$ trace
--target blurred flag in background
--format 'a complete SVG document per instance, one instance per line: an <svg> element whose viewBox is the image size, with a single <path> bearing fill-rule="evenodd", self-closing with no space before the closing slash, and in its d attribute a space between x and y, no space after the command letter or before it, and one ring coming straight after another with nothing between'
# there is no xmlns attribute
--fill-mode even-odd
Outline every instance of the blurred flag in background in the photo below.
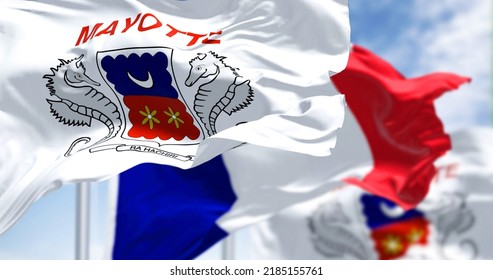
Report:
<svg viewBox="0 0 493 280"><path fill-rule="evenodd" d="M53 0L22 1L3 1L0 5L0 52L1 58L0 80L0 234L8 229L36 199L68 182L106 179L140 163L150 162L187 168L193 167L245 142L268 147L315 155L329 155L336 142L336 131L342 124L344 116L344 102L341 96L328 96L325 90L330 84L329 72L337 73L346 66L349 49L349 24L347 1L269 0L259 3L246 0L228 0L214 1L206 5L200 0L176 1L112 1L78 0L62 2ZM310 21L303 20L309 14Z"/></svg>
<svg viewBox="0 0 493 280"><path fill-rule="evenodd" d="M354 44L347 68L342 72L332 77L335 86L345 96L349 107L359 124L371 153L371 170L363 175L363 179L347 178L346 182L357 185L373 193L387 198L406 208L411 208L423 199L427 192L431 180L436 172L433 162L450 148L450 140L444 129L443 125L435 110L434 101L447 91L457 89L460 85L470 81L469 78L450 73L434 73L415 78L407 79L390 64L371 52ZM347 157L352 158L355 163L369 163L362 160L360 152L348 152ZM341 141L352 142L352 137Z"/></svg>
<svg viewBox="0 0 493 280"><path fill-rule="evenodd" d="M114 242L110 245L114 259L157 259L194 258L210 246L233 231L260 221L291 205L322 196L346 182L354 184L386 197L408 208L418 203L427 192L431 180L436 173L433 162L450 148L450 140L434 110L433 101L445 92L456 88L470 79L449 73L438 73L407 80L390 65L369 51L359 46L353 46L347 68L333 77L334 85L345 95L348 105L345 122L338 134L338 142L330 157L316 157L250 145L245 145L227 152L212 162L206 163L194 170L182 170L166 166L142 165L120 175L118 193L112 219L116 221L115 226ZM327 88L327 92L334 92L335 88Z"/></svg>
<svg viewBox="0 0 493 280"><path fill-rule="evenodd" d="M493 228L490 214L493 208L493 147L488 143L493 135L492 128L476 128L452 133L452 150L436 162L438 172L432 182L430 192L423 201L414 209L406 211L385 199L348 185L317 199L297 205L280 213L267 221L260 223L250 228L252 243L252 258L257 259L493 259L493 245L489 241Z"/></svg>

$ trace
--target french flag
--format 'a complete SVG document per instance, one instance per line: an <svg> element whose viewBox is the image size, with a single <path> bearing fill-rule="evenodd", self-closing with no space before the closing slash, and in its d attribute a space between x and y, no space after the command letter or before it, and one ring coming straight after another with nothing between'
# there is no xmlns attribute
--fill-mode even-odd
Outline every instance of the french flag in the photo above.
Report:
<svg viewBox="0 0 493 280"><path fill-rule="evenodd" d="M110 245L113 259L193 259L233 231L266 219L282 209L321 196L345 183L358 186L371 193L387 199L406 209L412 209L426 196L431 181L436 172L433 162L451 148L450 139L435 111L434 100L446 92L457 88L471 79L450 73L435 73L412 79L407 79L385 61L362 47L353 45L347 67L344 71L331 77L335 87L327 91L337 90L345 96L348 105L346 119L338 134L337 144L329 157L319 157L250 145L243 145L192 169L184 170L164 165L142 164L119 175L118 193L115 197L113 240Z"/></svg>

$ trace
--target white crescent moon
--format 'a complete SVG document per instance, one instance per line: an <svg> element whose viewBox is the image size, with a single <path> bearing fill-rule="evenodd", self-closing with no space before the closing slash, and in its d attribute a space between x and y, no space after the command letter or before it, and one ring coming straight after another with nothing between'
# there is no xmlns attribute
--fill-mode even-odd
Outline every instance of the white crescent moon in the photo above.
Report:
<svg viewBox="0 0 493 280"><path fill-rule="evenodd" d="M387 217L392 218L397 218L403 215L405 212L402 208L398 206L390 207L385 203L381 202L380 205L380 209Z"/></svg>
<svg viewBox="0 0 493 280"><path fill-rule="evenodd" d="M144 88L152 88L153 84L153 80L151 75L150 72L146 72L148 73L147 79L145 80L141 80L137 79L134 77L128 72L127 73L128 77L136 84Z"/></svg>

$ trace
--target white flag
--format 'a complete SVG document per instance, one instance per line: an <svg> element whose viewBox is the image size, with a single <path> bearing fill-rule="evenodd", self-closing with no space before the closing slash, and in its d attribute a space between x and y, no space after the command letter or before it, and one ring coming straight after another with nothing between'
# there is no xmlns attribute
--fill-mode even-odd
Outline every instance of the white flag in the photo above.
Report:
<svg viewBox="0 0 493 280"><path fill-rule="evenodd" d="M251 228L253 247L252 258L259 259L493 259L493 245L490 241L493 225L490 216L493 206L493 145L489 142L493 135L493 130L489 128L477 128L451 134L453 149L437 161L438 173L425 200L414 209L405 211L389 201L352 186L347 186L311 201L294 206L284 211L265 222L259 223Z"/></svg>
<svg viewBox="0 0 493 280"><path fill-rule="evenodd" d="M43 0L39 1L3 1L0 6L0 158L0 233L7 229L31 203L43 194L68 182L93 179L103 179L143 162L151 162L187 168L198 165L225 151L245 143L315 155L329 155L336 142L336 130L342 125L345 107L342 95L329 96L326 90L330 84L329 73L340 72L347 63L349 47L349 26L347 0L278 0L150 1Z"/></svg>

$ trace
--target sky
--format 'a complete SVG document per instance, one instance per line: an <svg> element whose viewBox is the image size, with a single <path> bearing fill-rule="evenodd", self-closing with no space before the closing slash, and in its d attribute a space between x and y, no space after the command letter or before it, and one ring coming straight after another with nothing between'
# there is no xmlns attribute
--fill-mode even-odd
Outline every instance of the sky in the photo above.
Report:
<svg viewBox="0 0 493 280"><path fill-rule="evenodd" d="M433 72L450 72L471 77L473 81L456 91L447 93L436 102L437 111L445 125L446 130L450 132L475 126L489 126L491 119L491 92L492 40L491 1L479 0L442 0L438 1L420 0L380 0L376 1L358 0L350 0L351 41L374 52L389 62L404 75L409 78L427 74ZM0 237L0 259L74 259L75 195L75 185L66 185L61 188L48 194L37 201L19 221L16 225ZM90 259L102 259L105 255L105 242L107 235L107 182L92 183L91 190L91 238ZM248 228L238 231L235 237L235 257L239 259L249 259L244 247L248 245ZM200 257L204 259L220 259L221 247L220 243Z"/></svg>

